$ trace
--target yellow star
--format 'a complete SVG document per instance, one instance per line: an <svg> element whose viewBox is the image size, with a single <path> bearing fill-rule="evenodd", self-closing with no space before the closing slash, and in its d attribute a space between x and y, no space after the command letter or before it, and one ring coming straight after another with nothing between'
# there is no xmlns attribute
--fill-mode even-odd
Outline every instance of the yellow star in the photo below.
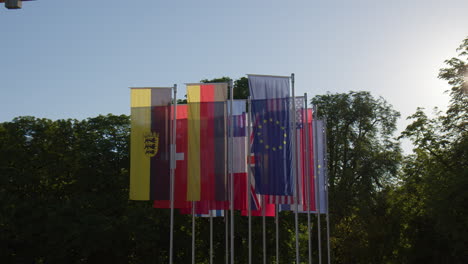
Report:
<svg viewBox="0 0 468 264"><path fill-rule="evenodd" d="M267 122L266 118L264 121L263 119L263 123L267 123Z"/></svg>
<svg viewBox="0 0 468 264"><path fill-rule="evenodd" d="M276 124L279 124L281 122L277 121L276 120Z"/></svg>
<svg viewBox="0 0 468 264"><path fill-rule="evenodd" d="M283 143L285 146L287 142L285 141L283 141Z"/></svg>
<svg viewBox="0 0 468 264"><path fill-rule="evenodd" d="M274 151L276 151L276 148L274 147L271 149Z"/></svg>
<svg viewBox="0 0 468 264"><path fill-rule="evenodd" d="M265 148L268 149L269 149L269 145L266 145Z"/></svg>

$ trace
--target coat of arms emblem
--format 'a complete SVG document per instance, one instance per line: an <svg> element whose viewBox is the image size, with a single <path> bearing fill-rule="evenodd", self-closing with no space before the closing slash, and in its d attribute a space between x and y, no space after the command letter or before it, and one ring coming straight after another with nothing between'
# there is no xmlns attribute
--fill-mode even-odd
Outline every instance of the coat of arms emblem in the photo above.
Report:
<svg viewBox="0 0 468 264"><path fill-rule="evenodd" d="M149 157L153 157L158 153L159 145L159 133L151 132L153 133L148 133L144 135L144 147L145 155Z"/></svg>

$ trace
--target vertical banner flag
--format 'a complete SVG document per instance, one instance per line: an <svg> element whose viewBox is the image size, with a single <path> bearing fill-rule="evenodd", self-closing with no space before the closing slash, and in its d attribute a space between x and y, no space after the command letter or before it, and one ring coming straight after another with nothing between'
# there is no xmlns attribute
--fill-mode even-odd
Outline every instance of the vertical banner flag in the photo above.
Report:
<svg viewBox="0 0 468 264"><path fill-rule="evenodd" d="M304 126L301 130L299 138L301 147L300 148L300 155L302 162L300 166L301 170L302 180L302 187L303 201L302 205L298 206L298 209L307 212L307 210L312 211L312 212L316 210L315 201L315 192L314 169L314 164L313 137L313 131L312 126L313 120L312 109L307 109L307 113L304 109L303 111L303 122ZM308 153L308 161L307 159L306 150ZM307 202L310 197L310 203ZM307 181L309 185L307 189L307 187ZM308 173L309 178L306 177ZM307 129L304 127L307 126Z"/></svg>
<svg viewBox="0 0 468 264"><path fill-rule="evenodd" d="M306 170L313 171L312 162L312 158L309 154L309 161L307 161L305 153L306 147L305 143L306 135L306 115L304 107L304 97L296 97L295 100L296 108L294 133L296 133L296 164L297 168L298 192L297 199L298 197L298 203L300 208L306 208L306 203L305 203L307 195L306 190ZM267 203L278 204L296 204L296 190L294 190L294 195L266 195L265 199ZM311 130L309 130L309 153L312 154L311 148L312 140L311 135ZM310 109L308 122L311 126L311 117L312 113ZM309 178L313 175L309 173ZM314 181L310 180L309 183Z"/></svg>
<svg viewBox="0 0 468 264"><path fill-rule="evenodd" d="M319 208L320 213L327 213L328 207L328 196L327 194L328 190L327 186L328 182L327 176L326 151L326 147L325 124L323 120L313 120L309 125L309 138L310 146L309 151L311 160L310 166L311 172L308 174L311 175L309 185L310 183L310 212L315 213L318 211L315 205L315 179L317 179L318 188ZM289 205L280 205L280 211L294 211L296 207ZM306 205L299 206L299 213L306 213L307 209ZM314 178L313 171L313 166L317 166L317 176ZM309 123L312 118L312 110L309 108ZM313 146L315 143L317 147L317 152L313 153ZM312 135L312 133L317 133L317 135Z"/></svg>
<svg viewBox="0 0 468 264"><path fill-rule="evenodd" d="M187 84L188 118L188 124L187 183L187 201L227 201L227 157L226 153L227 147L227 113L226 104L228 83L211 83L207 84ZM221 208L209 208L212 209L223 209Z"/></svg>
<svg viewBox="0 0 468 264"><path fill-rule="evenodd" d="M294 195L294 186L292 156L292 137L290 128L291 124L290 115L290 101L289 94L290 86L289 77L278 77L249 75L249 84L252 108L251 110L253 133L252 151L255 159L254 175L256 192L263 195Z"/></svg>
<svg viewBox="0 0 468 264"><path fill-rule="evenodd" d="M232 152L233 158L232 171L234 179L234 208L240 210L247 209L247 195L246 191L247 185L247 171L248 167L247 160L247 143L248 145L247 129L246 100L233 100L232 114L233 134L231 138L233 148ZM228 101L228 105L230 106L231 101ZM232 107L228 107L229 112Z"/></svg>
<svg viewBox="0 0 468 264"><path fill-rule="evenodd" d="M171 118L170 113L172 88L131 88L131 144L130 157L131 161L130 168L130 200L170 200L170 125Z"/></svg>
<svg viewBox="0 0 468 264"><path fill-rule="evenodd" d="M317 152L315 156L315 159L317 166L318 191L319 199L319 209L320 213L327 213L328 207L328 187L327 189L328 181L327 177L326 148L326 143L325 124L323 120L314 120L315 131L317 132L316 141L315 141Z"/></svg>
<svg viewBox="0 0 468 264"><path fill-rule="evenodd" d="M192 204L192 202L187 201L187 195L186 197L187 189L187 105L177 105L176 136L176 167L174 177L175 175L174 198L174 208L191 208ZM154 200L154 208L170 208L170 200ZM173 115L171 112L171 118Z"/></svg>
<svg viewBox="0 0 468 264"><path fill-rule="evenodd" d="M298 149L297 150L297 157L299 169L300 193L300 199L301 201L298 207L300 213L306 213L308 204L310 204L309 212L315 212L315 196L314 163L314 150L313 143L314 145L312 126L312 109L307 109L307 113L305 111L305 109L301 109L302 115L301 117L303 125L297 128L298 133L296 137ZM294 211L296 207L291 203L281 203L280 208L281 211ZM309 182L310 201L307 204L307 199L309 195L307 195L307 181L306 177L308 173L309 177L308 182ZM307 160L306 150L308 153L309 159ZM307 139L308 145L306 145L306 137ZM307 126L307 130L306 132L305 126ZM307 114L307 121L306 118L306 114Z"/></svg>

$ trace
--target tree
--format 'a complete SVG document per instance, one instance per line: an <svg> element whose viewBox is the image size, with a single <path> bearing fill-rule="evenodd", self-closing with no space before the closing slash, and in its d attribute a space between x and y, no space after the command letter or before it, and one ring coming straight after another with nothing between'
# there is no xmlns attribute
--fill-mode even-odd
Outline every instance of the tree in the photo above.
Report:
<svg viewBox="0 0 468 264"><path fill-rule="evenodd" d="M2 263L144 263L166 262L168 257L169 215L167 211L153 209L151 202L128 201L129 157L129 116L108 115L91 118L81 121L69 119L55 121L30 117L20 117L8 122L0 123L0 204L0 259ZM185 263L190 260L190 253L186 249L190 244L184 224L188 223L186 216L176 214L175 221L180 228L175 230L174 237L178 240L179 253L175 258L176 262Z"/></svg>
<svg viewBox="0 0 468 264"><path fill-rule="evenodd" d="M326 118L327 128L329 193L333 249L333 262L338 263L380 263L393 254L391 250L393 241L391 237L394 227L388 223L392 217L387 210L386 197L386 191L395 180L401 156L399 144L392 136L396 128L396 121L399 115L383 98L373 98L369 92L351 92L344 94L328 94L315 96L312 100L312 104L318 107L318 118Z"/></svg>
<svg viewBox="0 0 468 264"><path fill-rule="evenodd" d="M468 133L467 128L468 114L468 36L458 49L460 56L445 61L449 68L444 68L440 70L439 78L447 80L450 86L450 103L445 114L436 109L435 118L429 118L421 107L416 113L409 117L413 121L401 135L410 139L414 145L413 154L407 158L402 173L402 179L404 183L399 191L405 199L401 201L407 217L405 224L405 239L410 246L406 248L406 258L407 262L422 261L429 263L463 263L468 262L468 257L466 253L466 238L468 234L466 227L468 220L468 195L466 191L468 187ZM427 251L428 246L431 250Z"/></svg>

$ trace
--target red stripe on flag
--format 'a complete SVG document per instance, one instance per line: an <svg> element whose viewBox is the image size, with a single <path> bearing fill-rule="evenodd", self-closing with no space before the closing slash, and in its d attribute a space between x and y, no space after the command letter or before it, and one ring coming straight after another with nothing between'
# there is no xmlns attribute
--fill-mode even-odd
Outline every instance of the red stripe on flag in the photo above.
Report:
<svg viewBox="0 0 468 264"><path fill-rule="evenodd" d="M176 162L175 177L174 198L174 208L191 208L191 202L187 201L187 146L187 105L177 105L177 115L176 146L176 157L180 158ZM154 208L170 208L170 200L165 200L163 201L154 201Z"/></svg>
<svg viewBox="0 0 468 264"><path fill-rule="evenodd" d="M199 149L201 163L200 166L200 200L211 201L215 200L214 186L215 184L215 170L214 166L215 158L214 148L215 150L214 135L214 98L215 96L214 85L200 85L200 151Z"/></svg>

